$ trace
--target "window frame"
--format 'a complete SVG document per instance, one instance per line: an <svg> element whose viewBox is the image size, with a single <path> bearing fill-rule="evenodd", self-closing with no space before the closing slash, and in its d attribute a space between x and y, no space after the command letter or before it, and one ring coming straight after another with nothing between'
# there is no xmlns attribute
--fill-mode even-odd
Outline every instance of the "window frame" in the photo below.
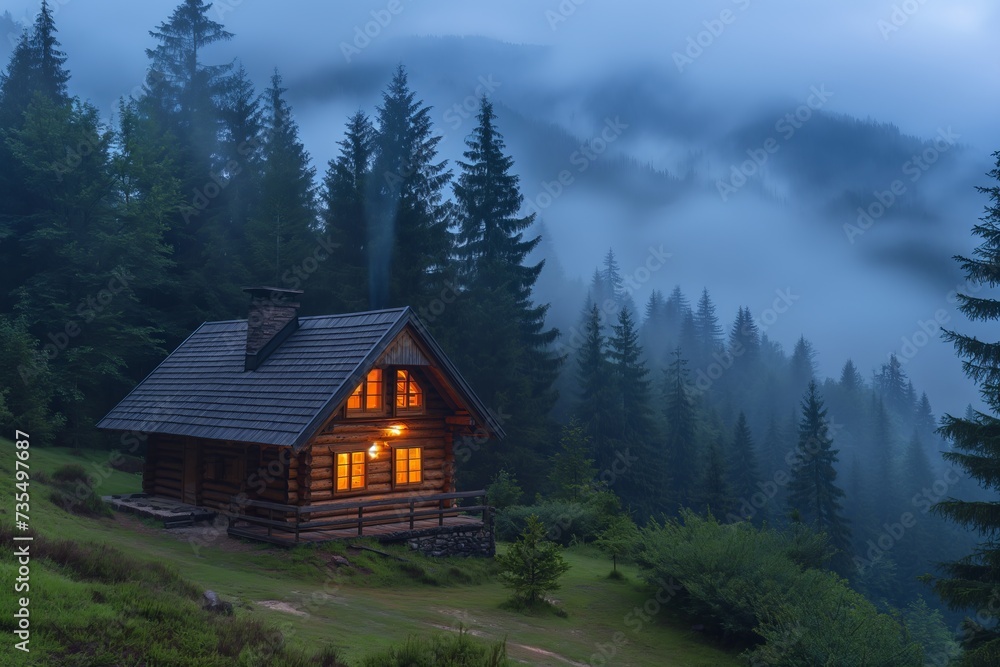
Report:
<svg viewBox="0 0 1000 667"><path fill-rule="evenodd" d="M417 446L401 445L392 448L391 457L391 476L393 489L421 486L425 480L424 472L425 472L423 452L423 446ZM398 473L397 464L400 460L397 453L402 451L411 452L415 450L417 451L417 456L415 460L419 462L419 468L418 472L420 477L418 481L397 482L397 477ZM404 460L407 462L407 469L404 474L407 474L407 480L414 471L410 469L410 462L414 460L409 454Z"/></svg>
<svg viewBox="0 0 1000 667"><path fill-rule="evenodd" d="M427 397L427 392L422 378L418 379L415 375L414 371L408 368L395 368L394 371L392 405L396 415L414 415L426 413ZM399 401L401 396L405 396L408 403L410 395L409 387L412 383L417 389L420 402L419 406L414 407L406 406L400 406ZM399 386L400 382L405 382L406 386L405 393L401 395L399 391ZM400 381L399 377L400 373L406 373L405 380Z"/></svg>
<svg viewBox="0 0 1000 667"><path fill-rule="evenodd" d="M368 487L368 452L364 450L353 450L347 451L335 452L333 458L333 495L341 495L364 492ZM359 476L353 474L353 466L357 464L354 458L359 455L362 468L362 485L358 487L352 486L354 479ZM340 485L341 478L340 471L341 465L340 456L347 456L347 474L345 478L347 482L347 488L341 490Z"/></svg>
<svg viewBox="0 0 1000 667"><path fill-rule="evenodd" d="M385 379L387 370L383 368L371 368L345 402L344 407L344 415L348 418L359 418L382 417L387 415L386 386ZM372 384L377 384L379 388L379 404L377 408L368 408L369 391ZM351 409L350 402L355 396L359 396L361 407ZM371 380L372 373L379 373L379 380Z"/></svg>

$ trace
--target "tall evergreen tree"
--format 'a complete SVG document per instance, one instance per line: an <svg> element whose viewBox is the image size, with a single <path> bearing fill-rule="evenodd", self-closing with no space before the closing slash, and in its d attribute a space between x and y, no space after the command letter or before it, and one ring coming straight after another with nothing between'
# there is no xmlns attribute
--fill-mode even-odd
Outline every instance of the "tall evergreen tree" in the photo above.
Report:
<svg viewBox="0 0 1000 667"><path fill-rule="evenodd" d="M842 513L842 499L845 493L836 484L837 473L835 469L838 451L833 448L833 442L830 437L825 409L814 381L809 383L806 393L801 405L802 414L799 426L796 460L788 487L788 501L791 508L798 512L804 522L818 531L826 533L834 547L841 550L841 556L846 555L849 546L850 532Z"/></svg>
<svg viewBox="0 0 1000 667"><path fill-rule="evenodd" d="M221 196L225 209L220 215L225 222L213 230L217 235L212 244L226 250L215 255L215 260L220 263L216 272L229 276L232 282L244 285L251 283L248 262L251 254L249 226L252 216L259 211L261 204L261 176L264 168L262 147L267 138L264 133L265 121L260 99L246 71L241 64L233 74L225 79L221 101L220 181L225 184ZM278 285L292 286L282 280Z"/></svg>
<svg viewBox="0 0 1000 667"><path fill-rule="evenodd" d="M747 421L745 413L740 411L734 428L732 440L729 450L730 454L728 465L730 484L733 493L738 500L750 502L753 496L760 491L758 484L760 480L754 442ZM758 521L763 520L763 513L759 512L754 518Z"/></svg>
<svg viewBox="0 0 1000 667"><path fill-rule="evenodd" d="M718 442L713 440L707 449L706 460L696 487L694 503L695 509L718 518L722 518L731 515L734 505L732 489L728 481L729 471L722 452L722 448Z"/></svg>
<svg viewBox="0 0 1000 667"><path fill-rule="evenodd" d="M406 71L399 65L382 98L382 103L377 110L377 133L374 144L373 169L369 181L368 214L369 283L372 307L381 308L408 305L420 308L442 293L453 242L449 228L448 207L443 200L444 190L452 178L445 161L435 160L441 136L433 134L429 107L418 101L409 86Z"/></svg>
<svg viewBox="0 0 1000 667"><path fill-rule="evenodd" d="M282 274L303 262L315 245L316 214L313 181L315 171L310 165L310 158L298 137L298 129L289 106L285 100L281 77L276 70L271 79L271 85L265 93L265 140L262 145L263 169L261 176L259 205L252 215L247 228L253 279L258 284L280 284Z"/></svg>
<svg viewBox="0 0 1000 667"><path fill-rule="evenodd" d="M608 470L613 466L616 446L620 439L622 428L620 411L615 409L616 388L613 381L612 369L607 357L606 343L602 331L601 316L597 306L593 305L590 309L585 323L585 338L577 356L576 369L578 396L575 413L577 419L592 443L596 463L601 470Z"/></svg>
<svg viewBox="0 0 1000 667"><path fill-rule="evenodd" d="M375 130L369 119L361 110L348 119L345 137L339 142L340 154L329 163L321 194L323 205L321 217L323 232L330 243L335 244L331 251L331 256L322 267L322 281L335 309L346 312L365 310L370 306L368 232L367 195L371 173L374 147Z"/></svg>
<svg viewBox="0 0 1000 667"><path fill-rule="evenodd" d="M996 605L997 592L1000 588L1000 502L993 497L979 500L948 498L934 506L935 511L964 527L975 530L983 540L972 553L945 566L945 576L934 583L937 592L952 609L978 609L978 615L985 615L990 620L979 619L975 646L969 646L963 660L965 665L994 665L1000 657L1000 628L993 621L999 617ZM988 412L974 411L963 418L945 414L941 433L953 443L953 449L943 455L947 460L961 467L985 489L994 494L1000 487L1000 399L1000 342L986 341L948 329L943 336L954 345L965 372L978 385ZM993 154L996 163L988 175L995 183L976 189L989 198L985 213L972 231L981 241L971 256L957 256L970 285L995 287L1000 269L1000 151ZM979 296L962 293L958 296L960 309L970 320L988 322L1000 319L1000 301L987 293Z"/></svg>
<svg viewBox="0 0 1000 667"><path fill-rule="evenodd" d="M666 423L665 440L666 459L671 480L670 495L673 507L690 507L695 498L696 483L700 477L701 463L696 441L697 425L697 417L692 395L692 388L688 380L687 361L682 356L682 351L679 347L673 354L674 358L666 372L666 385L664 414Z"/></svg>
<svg viewBox="0 0 1000 667"><path fill-rule="evenodd" d="M722 345L722 330L718 320L715 306L706 288L704 288L697 303L694 315L694 322L699 344L699 348L693 361L698 368L706 367L711 361L714 354L718 352Z"/></svg>
<svg viewBox="0 0 1000 667"><path fill-rule="evenodd" d="M616 489L626 502L638 511L641 517L646 518L660 507L664 468L661 454L653 444L656 440L651 405L651 383L648 377L649 371L642 359L642 350L638 343L638 335L629 310L623 307L618 313L618 323L613 327L614 335L609 342L610 351L609 356L617 393L618 406L621 412L622 440L629 453L627 460L638 459L627 472L627 483Z"/></svg>
<svg viewBox="0 0 1000 667"><path fill-rule="evenodd" d="M20 159L13 154L11 142L16 140L15 133L24 128L30 107L52 109L71 106L66 84L70 75L65 66L66 56L61 50L51 9L44 0L32 27L21 34L5 70L0 75L0 203L0 262L5 268L0 279L0 311L10 312L16 300L13 292L23 278L40 269L38 265L27 261L21 239L32 233L31 216L46 205L45 194L26 181L27 174L15 168ZM70 171L72 155L88 148L87 144L67 145L49 166L55 175Z"/></svg>
<svg viewBox="0 0 1000 667"><path fill-rule="evenodd" d="M206 48L233 38L231 34L209 16L211 5L201 0L183 0L167 19L150 32L157 44L145 52L150 63L139 108L146 122L141 126L149 133L147 140L169 151L174 176L179 182L184 201L166 230L166 240L172 249L176 288L157 296L156 305L168 315L167 325L179 336L205 320L236 316L244 307L244 296L240 291L239 276L231 276L225 256L231 250L219 240L241 237L240 230L231 233L225 195L226 169L220 143L223 127L222 104L232 63L207 64L201 59Z"/></svg>
<svg viewBox="0 0 1000 667"><path fill-rule="evenodd" d="M530 483L530 476L538 477L535 462L547 440L547 418L556 398L553 387L561 361L550 350L559 333L545 324L547 306L534 303L533 289L544 263L528 264L527 257L540 241L540 237L524 238L535 217L518 215L523 200L517 176L512 173L513 159L507 154L490 101L482 98L476 127L467 140L460 176L454 186L458 244L456 250L460 296L451 309L452 321L463 330L466 341L452 344L460 364L474 387L487 403L512 414L508 430L523 449L520 478Z"/></svg>

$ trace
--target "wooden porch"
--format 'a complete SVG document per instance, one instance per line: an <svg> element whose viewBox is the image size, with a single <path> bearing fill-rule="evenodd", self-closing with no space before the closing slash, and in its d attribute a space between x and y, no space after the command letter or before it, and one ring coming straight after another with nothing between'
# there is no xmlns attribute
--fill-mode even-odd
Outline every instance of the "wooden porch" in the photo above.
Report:
<svg viewBox="0 0 1000 667"><path fill-rule="evenodd" d="M306 543L317 543L361 537L372 537L382 542L396 542L408 539L459 531L482 530L492 532L492 508L485 503L485 490L467 492L421 495L404 497L368 498L297 506L253 500L233 500L241 511L229 514L228 535L286 546ZM455 501L472 501L469 505L458 506Z"/></svg>

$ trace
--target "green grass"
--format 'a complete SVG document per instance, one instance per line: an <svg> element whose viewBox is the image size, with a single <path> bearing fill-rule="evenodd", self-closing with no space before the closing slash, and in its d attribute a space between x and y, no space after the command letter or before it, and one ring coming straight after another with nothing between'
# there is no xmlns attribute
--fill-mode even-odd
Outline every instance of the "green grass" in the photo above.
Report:
<svg viewBox="0 0 1000 667"><path fill-rule="evenodd" d="M111 518L75 516L49 501L50 486L31 482L31 527L47 536L106 545L150 563L165 563L196 590L212 589L235 604L237 618L279 630L290 647L312 651L325 646L337 648L349 665L361 665L364 658L391 645L403 645L408 637L467 630L471 636L485 642L507 639L507 654L515 660L534 665L592 664L721 667L743 664L738 658L708 643L668 606L659 604L633 568L619 565L623 580L609 578L610 562L594 550L572 548L564 554L571 567L552 599L566 617L547 611L523 613L500 608L510 595L495 579L492 561L481 559L431 559L407 550L367 544L407 560L400 560L349 548L341 543L290 550L231 540L221 526L215 534L185 530L164 531L156 524L117 513ZM32 597L34 628L67 623L81 632L124 622L116 613L132 584L81 583L57 568L47 572L33 568ZM93 475L98 495L138 492L141 478L106 467L107 453L32 448L30 463L33 477L40 471L49 476L68 462L78 462ZM0 521L10 524L13 519L13 446L1 440L0 477L11 481L0 482ZM0 594L0 615L11 618L14 595ZM4 561L0 586L12 590L12 566ZM338 567L332 563L334 554L350 559L350 567ZM0 645L0 663L5 664L12 641ZM164 614L192 612L187 608L159 610ZM206 635L197 635L185 642L206 641ZM31 642L38 654L45 646ZM167 658L155 664L172 664Z"/></svg>

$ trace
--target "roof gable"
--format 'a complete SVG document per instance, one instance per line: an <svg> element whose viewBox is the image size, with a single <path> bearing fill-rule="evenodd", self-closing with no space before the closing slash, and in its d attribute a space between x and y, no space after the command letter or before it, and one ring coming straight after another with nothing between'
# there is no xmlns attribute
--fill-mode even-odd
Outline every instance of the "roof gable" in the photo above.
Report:
<svg viewBox="0 0 1000 667"><path fill-rule="evenodd" d="M254 371L244 371L246 320L206 323L199 327L97 424L102 429L125 430L301 447L326 421L378 360L407 360L407 364L431 363L425 351L438 363L477 420L497 436L504 435L498 423L477 398L409 307L343 315L300 318L300 326Z"/></svg>

